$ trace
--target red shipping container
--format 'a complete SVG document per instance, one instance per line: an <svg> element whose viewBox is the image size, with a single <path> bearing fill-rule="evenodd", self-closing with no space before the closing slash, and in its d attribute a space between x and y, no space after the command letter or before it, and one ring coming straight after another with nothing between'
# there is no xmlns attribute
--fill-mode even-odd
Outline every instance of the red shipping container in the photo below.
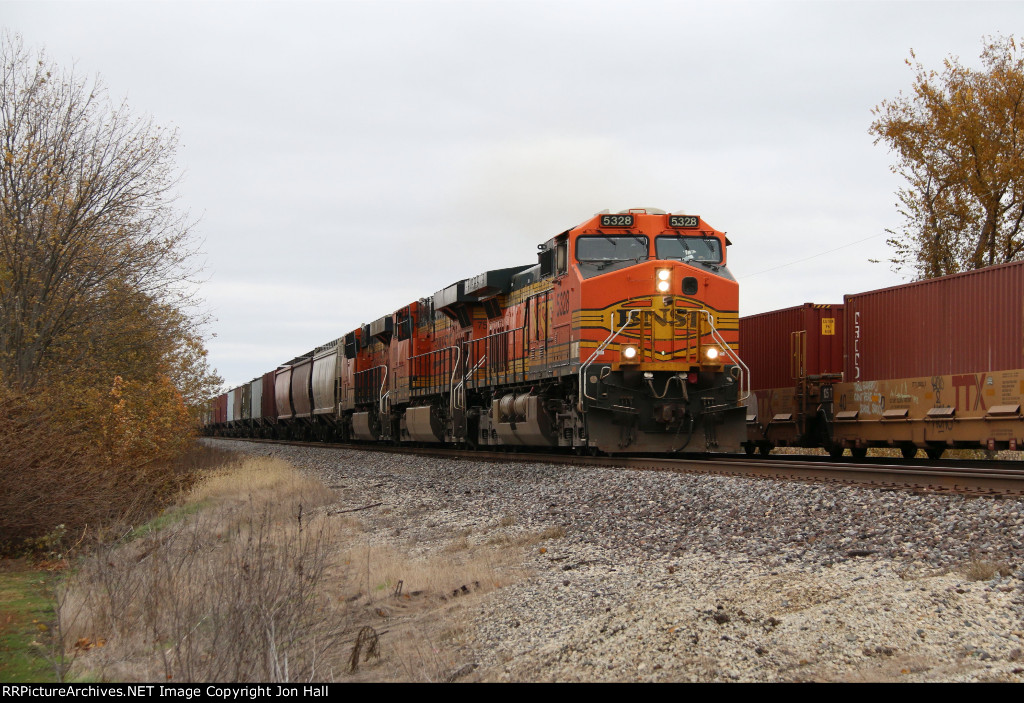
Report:
<svg viewBox="0 0 1024 703"><path fill-rule="evenodd" d="M1024 368L1024 262L1014 262L969 272L863 293L845 296L847 351L845 380L854 382L983 372Z"/></svg>
<svg viewBox="0 0 1024 703"><path fill-rule="evenodd" d="M828 373L837 374L843 371L843 350L844 310L841 304L818 305L806 303L800 306L743 317L739 319L740 356L750 369L752 390L788 387L794 386L801 370L809 377ZM805 348L803 368L799 362L798 342ZM794 339L794 333L805 332L802 344Z"/></svg>

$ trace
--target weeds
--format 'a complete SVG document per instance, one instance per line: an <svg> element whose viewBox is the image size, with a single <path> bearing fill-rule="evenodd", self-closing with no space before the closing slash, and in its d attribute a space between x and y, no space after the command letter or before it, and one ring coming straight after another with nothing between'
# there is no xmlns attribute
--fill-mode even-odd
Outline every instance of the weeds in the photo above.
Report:
<svg viewBox="0 0 1024 703"><path fill-rule="evenodd" d="M324 677L323 665L329 665L331 652L348 624L343 608L333 601L321 586L332 564L333 534L329 523L311 510L330 494L320 484L305 480L273 462L252 462L231 472L219 474L196 489L190 500L215 503L217 507L199 510L189 519L141 530L85 559L76 573L58 593L56 622L60 639L85 668L97 671L99 677L118 680L229 681L305 681ZM106 646L90 649L84 657L69 642L103 642ZM239 485L249 488L244 498L238 494Z"/></svg>
<svg viewBox="0 0 1024 703"><path fill-rule="evenodd" d="M470 540L471 531L452 531L434 547L413 556L379 540L386 532L364 530L360 521L371 517L336 504L332 490L280 461L262 458L231 462L229 468L212 471L181 500L153 520L123 534L113 544L93 548L58 590L52 663L56 676L125 681L329 681L343 677L355 680L447 680L460 674L463 620L475 601L470 597L502 586L522 575L518 550ZM562 528L521 534L518 545L564 536Z"/></svg>
<svg viewBox="0 0 1024 703"><path fill-rule="evenodd" d="M982 581L991 580L997 577L1006 577L1011 575L1014 571L1014 567L1003 561L996 561L981 559L974 559L962 568L963 575L970 581Z"/></svg>
<svg viewBox="0 0 1024 703"><path fill-rule="evenodd" d="M357 671L361 654L365 662L373 658L379 658L379 636L374 628L367 626L363 626L360 630L349 658L349 670L351 674Z"/></svg>

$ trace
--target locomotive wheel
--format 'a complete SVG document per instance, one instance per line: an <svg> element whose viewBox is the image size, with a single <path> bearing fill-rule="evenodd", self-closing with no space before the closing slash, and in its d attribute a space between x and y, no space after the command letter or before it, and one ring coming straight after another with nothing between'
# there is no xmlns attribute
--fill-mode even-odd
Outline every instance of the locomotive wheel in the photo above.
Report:
<svg viewBox="0 0 1024 703"><path fill-rule="evenodd" d="M763 444L758 447L758 450L761 456L765 457L769 456L772 448L770 444Z"/></svg>
<svg viewBox="0 0 1024 703"><path fill-rule="evenodd" d="M838 459L842 457L844 453L844 447L837 445L833 445L828 447L828 453L831 459Z"/></svg>
<svg viewBox="0 0 1024 703"><path fill-rule="evenodd" d="M926 456L931 460L937 460L941 458L944 452L944 448L940 447L928 447L926 450Z"/></svg>
<svg viewBox="0 0 1024 703"><path fill-rule="evenodd" d="M856 459L862 459L866 458L867 454L867 447L856 447L851 449L851 456Z"/></svg>
<svg viewBox="0 0 1024 703"><path fill-rule="evenodd" d="M746 455L751 456L755 454L757 448L755 444L745 443L743 446Z"/></svg>
<svg viewBox="0 0 1024 703"><path fill-rule="evenodd" d="M904 445L900 447L901 454L904 459L913 459L917 455L918 451L917 447L913 445Z"/></svg>

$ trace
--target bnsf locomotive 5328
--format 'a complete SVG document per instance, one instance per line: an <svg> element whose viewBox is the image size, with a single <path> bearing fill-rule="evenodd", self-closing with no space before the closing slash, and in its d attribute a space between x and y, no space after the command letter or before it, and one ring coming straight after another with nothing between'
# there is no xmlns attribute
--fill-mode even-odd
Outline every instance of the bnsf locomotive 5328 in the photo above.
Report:
<svg viewBox="0 0 1024 703"><path fill-rule="evenodd" d="M208 427L215 434L498 446L564 447L580 451L629 452L737 452L745 439L747 375L738 354L738 286L726 267L726 236L697 216L641 208L617 213L603 212L539 245L537 264L488 271L458 282L361 327L215 399Z"/></svg>

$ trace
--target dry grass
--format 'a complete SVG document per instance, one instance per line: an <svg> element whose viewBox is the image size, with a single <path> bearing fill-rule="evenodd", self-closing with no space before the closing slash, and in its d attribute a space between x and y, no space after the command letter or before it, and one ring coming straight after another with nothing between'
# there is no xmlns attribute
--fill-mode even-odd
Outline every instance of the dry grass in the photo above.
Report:
<svg viewBox="0 0 1024 703"><path fill-rule="evenodd" d="M961 573L970 581L982 581L991 580L997 577L1007 577L1013 573L1014 567L1007 562L982 559L973 559L961 569Z"/></svg>
<svg viewBox="0 0 1024 703"><path fill-rule="evenodd" d="M531 546L549 540L558 539L565 536L566 532L563 526L554 526L539 531L517 532L499 532L488 537L486 541L487 544L511 547Z"/></svg>
<svg viewBox="0 0 1024 703"><path fill-rule="evenodd" d="M351 678L360 681L445 681L457 679L471 671L472 653L469 649L469 621L476 604L489 593L523 577L526 573L520 566L521 550L472 542L460 531L454 531L431 549L414 556L393 545L373 541L367 532L361 545L350 542L342 559L355 576L344 585L344 599L352 605L354 622L372 627L381 635L380 658L361 664Z"/></svg>
<svg viewBox="0 0 1024 703"><path fill-rule="evenodd" d="M211 471L165 514L84 559L58 594L57 653L59 675L123 681L446 681L468 674L468 624L476 602L490 592L522 577L522 546L565 535L562 528L525 533L487 544L471 530L453 530L413 555L387 540L391 532L373 529L369 513L347 513L327 507L335 500L333 491L278 459L251 458ZM391 514L382 520L399 525L410 516Z"/></svg>
<svg viewBox="0 0 1024 703"><path fill-rule="evenodd" d="M253 460L216 474L200 485L180 504L176 519L156 528L140 530L86 558L59 593L57 628L69 663L75 660L75 674L121 681L287 681L329 678L343 667L338 657L329 656L346 632L346 609L323 588L331 569L337 536L320 507L332 498L328 489L274 460Z"/></svg>
<svg viewBox="0 0 1024 703"><path fill-rule="evenodd" d="M509 566L515 560L513 555L483 547L473 548L465 542L465 538L459 538L437 552L418 559L388 545L354 546L347 553L345 563L362 573L362 583L352 583L356 591L348 597L357 596L369 603L385 600L395 595L411 597L427 594L435 598L447 597L457 591L460 595L465 594L463 587L472 592L485 592L506 584L521 574ZM513 574L509 579L504 573Z"/></svg>
<svg viewBox="0 0 1024 703"><path fill-rule="evenodd" d="M203 480L194 486L184 501L188 503L216 503L220 509L235 508L246 503L255 503L268 506L278 519L288 516L304 502L306 511L333 503L334 494L326 485L299 472L284 460L270 458L249 458L208 473Z"/></svg>

